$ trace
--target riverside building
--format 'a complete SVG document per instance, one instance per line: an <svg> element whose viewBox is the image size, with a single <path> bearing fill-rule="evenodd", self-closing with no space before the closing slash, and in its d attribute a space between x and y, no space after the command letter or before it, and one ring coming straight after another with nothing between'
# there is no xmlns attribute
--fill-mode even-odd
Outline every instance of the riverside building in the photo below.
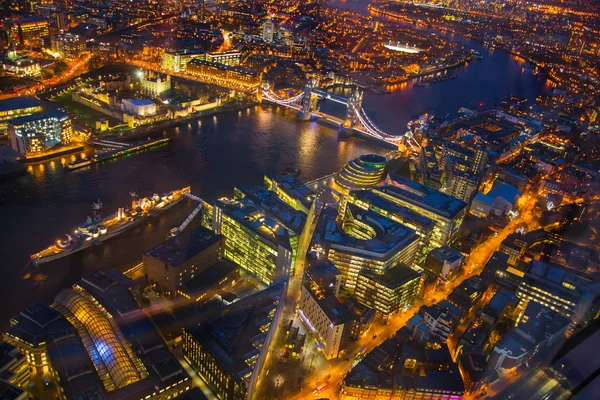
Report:
<svg viewBox="0 0 600 400"><path fill-rule="evenodd" d="M314 244L322 247L327 250L328 258L342 273L342 286L350 292L354 292L359 273L364 270L376 274L383 274L389 269L399 264L413 266L419 245L419 237L415 231L389 219L373 211L360 210L353 206L349 206L341 222L337 223L338 215L337 210L330 208L324 209L317 227L314 240Z"/></svg>
<svg viewBox="0 0 600 400"><path fill-rule="evenodd" d="M215 202L213 209L213 227L214 231L226 237L224 256L240 265L242 269L267 285L270 285L289 276L292 271L294 252L291 241L298 240L285 227L274 219L267 216L265 211L249 198L234 199L222 198Z"/></svg>
<svg viewBox="0 0 600 400"><path fill-rule="evenodd" d="M451 244L456 238L465 215L467 204L465 202L401 176L394 174L390 174L390 180L392 184L374 188L373 191L380 196L394 203L404 206L421 215L435 221L435 227L430 242L432 248L442 247Z"/></svg>

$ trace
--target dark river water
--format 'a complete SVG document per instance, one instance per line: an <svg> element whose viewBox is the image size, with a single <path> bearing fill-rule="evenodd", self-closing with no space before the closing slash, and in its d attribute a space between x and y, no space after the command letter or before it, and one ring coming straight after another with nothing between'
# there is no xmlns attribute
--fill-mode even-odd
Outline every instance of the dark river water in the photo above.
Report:
<svg viewBox="0 0 600 400"><path fill-rule="evenodd" d="M34 301L50 302L59 289L70 285L87 272L100 268L114 268L125 270L140 262L142 253L164 240L168 231L182 222L196 205L188 199L157 219L112 239L101 246L41 266L40 271L48 278L35 289L31 279L23 279L30 254L40 250L72 230L91 213L91 203L101 199L105 215L130 202L129 191L134 190L140 195L145 196L190 185L193 193L207 200L232 195L235 185L261 185L264 174L293 166L301 169L300 179L309 180L334 172L351 159L368 152L384 153L389 151L357 138L338 139L336 130L314 122L302 123L296 122L294 113L269 106L257 106L247 110L220 114L171 129L175 139L165 146L86 169L71 171L63 169L59 160L35 165L24 176L0 183L0 266L2 273L0 280L0 327L5 326L11 316ZM512 94L518 94L532 99L545 90L545 81L522 74L522 62L501 51L492 51L474 42L464 41L467 46L481 51L485 58L458 69L458 78L421 88L412 88L410 84L398 87L389 95L364 94L363 106L371 119L386 132L402 134L406 129L406 122L426 112L444 115L461 107L483 103L490 104ZM365 2L344 3L361 11L366 9ZM325 104L323 108L343 116L343 110Z"/></svg>

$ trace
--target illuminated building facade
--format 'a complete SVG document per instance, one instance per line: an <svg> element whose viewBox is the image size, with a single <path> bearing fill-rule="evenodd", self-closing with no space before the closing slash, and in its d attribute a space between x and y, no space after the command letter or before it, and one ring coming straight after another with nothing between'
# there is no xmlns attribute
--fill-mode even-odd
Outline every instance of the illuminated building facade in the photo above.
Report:
<svg viewBox="0 0 600 400"><path fill-rule="evenodd" d="M143 257L143 263L144 273L149 283L156 286L156 292L173 298L177 293L178 289L197 275L201 273L217 262L223 255L225 244L225 238L221 235L216 234L206 228L200 226L193 230L185 231L171 238L145 253Z"/></svg>
<svg viewBox="0 0 600 400"><path fill-rule="evenodd" d="M208 83L220 85L233 89L244 90L252 90L257 88L261 84L262 78L261 74L253 70L239 66L234 67L218 63L212 63L205 61L194 59L187 63L187 73L192 76L197 77Z"/></svg>
<svg viewBox="0 0 600 400"><path fill-rule="evenodd" d="M359 302L373 308L384 316L397 312L411 305L415 297L419 297L422 293L424 277L420 274L409 268L402 265L398 265L388 270L382 274L376 274L365 271L361 271L358 276L354 295Z"/></svg>
<svg viewBox="0 0 600 400"><path fill-rule="evenodd" d="M272 17L268 17L263 21L262 30L262 37L263 41L267 43L271 43L274 41L275 31L275 23L273 18Z"/></svg>
<svg viewBox="0 0 600 400"><path fill-rule="evenodd" d="M327 257L342 273L342 286L353 293L360 272L367 271L376 274L382 274L399 264L413 265L419 245L419 237L415 231L372 211L358 210L351 206L347 210L341 224L337 223L337 210L330 208L323 210L315 235L314 244L327 249Z"/></svg>
<svg viewBox="0 0 600 400"><path fill-rule="evenodd" d="M41 74L41 67L40 62L32 58L25 56L20 56L15 52L8 52L8 57L2 59L2 66L3 70L10 74L18 76L37 76Z"/></svg>
<svg viewBox="0 0 600 400"><path fill-rule="evenodd" d="M208 385L220 400L245 400L251 396L269 348L263 344L268 343L273 333L270 326L276 326L275 320L279 314L279 301L283 293L283 285L276 285L224 307L218 314L209 320L198 325L184 328L182 344L183 354L186 359L197 372L199 377Z"/></svg>
<svg viewBox="0 0 600 400"><path fill-rule="evenodd" d="M241 52L237 51L224 51L222 52L210 52L206 53L206 61L212 63L217 63L230 66L239 66L241 58Z"/></svg>
<svg viewBox="0 0 600 400"><path fill-rule="evenodd" d="M268 285L276 282L289 276L292 269L294 255L289 231L273 219L266 216L264 211L249 198L235 199L222 198L216 201L213 208L213 227L214 231L226 237L224 256L240 265L242 269Z"/></svg>
<svg viewBox="0 0 600 400"><path fill-rule="evenodd" d="M385 157L373 154L366 154L351 161L337 174L332 185L335 190L342 194L347 194L350 190L371 189L381 181L384 175L387 161Z"/></svg>
<svg viewBox="0 0 600 400"><path fill-rule="evenodd" d="M373 191L380 196L395 203L406 207L419 214L435 221L435 227L432 234L430 244L433 248L442 247L451 244L456 238L465 215L467 205L465 202L401 176L394 174L390 174L392 184L374 188Z"/></svg>
<svg viewBox="0 0 600 400"><path fill-rule="evenodd" d="M340 352L346 348L358 322L359 318L346 308L337 298L339 291L341 279L341 273L333 264L326 262L315 265L307 270L304 277L300 302L298 309L298 314L305 325L316 338L322 348L324 356L328 359L337 358Z"/></svg>
<svg viewBox="0 0 600 400"><path fill-rule="evenodd" d="M42 103L36 99L28 97L17 97L9 99L0 100L0 134L4 134L7 130L8 126L8 121L20 117L42 112Z"/></svg>
<svg viewBox="0 0 600 400"><path fill-rule="evenodd" d="M8 129L12 148L16 151L25 156L37 154L41 153L60 143L67 144L71 142L72 133L71 120L67 114L57 110L50 110L43 112L34 114L13 119L8 122Z"/></svg>
<svg viewBox="0 0 600 400"><path fill-rule="evenodd" d="M145 71L143 77L140 82L140 91L142 95L147 96L153 98L160 97L168 94L171 88L171 80L170 75L166 75L156 74Z"/></svg>
<svg viewBox="0 0 600 400"><path fill-rule="evenodd" d="M517 294L520 300L519 307L524 308L531 302L539 303L579 324L584 324L598 317L600 310L600 285L594 277L573 269L553 264L549 264L533 259L518 287Z"/></svg>
<svg viewBox="0 0 600 400"><path fill-rule="evenodd" d="M79 57L86 49L85 41L81 39L79 35L68 33L64 33L64 34L53 36L50 41L51 43L51 51L57 55L65 59L75 59Z"/></svg>
<svg viewBox="0 0 600 400"><path fill-rule="evenodd" d="M186 49L186 50L175 52L166 52L162 54L161 59L161 65L163 69L168 71L179 72L186 71L188 62L194 59L205 60L206 54L203 49Z"/></svg>
<svg viewBox="0 0 600 400"><path fill-rule="evenodd" d="M42 37L49 36L49 22L46 18L40 17L29 17L27 18L22 18L18 20L8 21L8 25L10 26L7 31L9 38L9 42L21 47L27 46L40 47Z"/></svg>
<svg viewBox="0 0 600 400"><path fill-rule="evenodd" d="M178 396L190 388L190 380L169 350L152 323L140 308L136 300L138 288L135 283L116 271L106 273L98 271L87 275L70 289L63 289L56 297L52 307L37 303L25 309L11 321L11 327L5 331L4 338L25 354L30 366L50 375L58 388L58 399L87 398L114 398L135 400L156 399L164 400Z"/></svg>
<svg viewBox="0 0 600 400"><path fill-rule="evenodd" d="M366 190L356 190L350 192L347 198L347 204L351 204L365 210L372 210L415 231L420 236L419 247L415 261L419 266L423 263L427 255L434 247L431 243L431 237L436 223L431 219L416 212L404 206L395 203L380 196L374 192Z"/></svg>
<svg viewBox="0 0 600 400"><path fill-rule="evenodd" d="M315 196L315 193L301 181L289 175L267 174L264 178L265 187L270 190L276 193L278 197L295 209L302 211L307 214L309 211Z"/></svg>

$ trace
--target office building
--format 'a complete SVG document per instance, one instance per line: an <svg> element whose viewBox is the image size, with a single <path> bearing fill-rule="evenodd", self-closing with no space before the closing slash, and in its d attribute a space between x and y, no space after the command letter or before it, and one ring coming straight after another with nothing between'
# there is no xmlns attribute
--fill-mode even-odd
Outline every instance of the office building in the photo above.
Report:
<svg viewBox="0 0 600 400"><path fill-rule="evenodd" d="M8 129L12 148L25 157L41 153L58 144L70 144L72 135L71 119L67 114L57 110L49 110L47 111L20 117L13 119L8 122Z"/></svg>
<svg viewBox="0 0 600 400"><path fill-rule="evenodd" d="M455 169L450 169L444 175L443 183L441 191L449 195L465 202L469 204L477 192L480 181L480 177L474 174Z"/></svg>
<svg viewBox="0 0 600 400"><path fill-rule="evenodd" d="M269 348L265 345L273 334L271 327L276 326L277 322L273 323L278 314L278 306L283 293L283 285L275 285L225 307L215 316L209 320L198 325L184 328L183 333L182 348L184 357L198 373L198 375L220 400L245 400L251 396Z"/></svg>
<svg viewBox="0 0 600 400"><path fill-rule="evenodd" d="M31 16L33 17L24 17L17 20L10 20L6 21L6 30L8 35L8 39L11 45L18 47L41 47L42 38L50 35L49 25L49 21L43 17Z"/></svg>
<svg viewBox="0 0 600 400"><path fill-rule="evenodd" d="M336 175L332 184L332 188L342 195L348 194L352 190L371 189L383 179L387 162L386 158L382 156L374 154L366 154L355 159L346 164L342 170Z"/></svg>
<svg viewBox="0 0 600 400"><path fill-rule="evenodd" d="M186 71L188 62L194 59L205 60L207 55L203 49L186 49L182 51L170 52L166 52L162 54L161 59L161 65L164 70L171 72L182 72Z"/></svg>
<svg viewBox="0 0 600 400"><path fill-rule="evenodd" d="M342 273L342 286L350 292L354 292L359 273L363 271L379 274L383 274L389 269L401 264L413 266L419 244L419 237L415 231L372 211L359 209L349 206L341 223L337 223L338 213L334 208L327 208L322 211L313 240L315 245L323 248L327 253L327 257Z"/></svg>
<svg viewBox="0 0 600 400"><path fill-rule="evenodd" d="M450 274L462 266L463 258L462 254L453 248L445 246L440 248L435 249L428 253L426 260L423 266L426 270L446 280Z"/></svg>
<svg viewBox="0 0 600 400"><path fill-rule="evenodd" d="M390 174L390 179L392 184L374 188L373 191L380 196L397 204L407 207L421 215L433 220L436 224L429 244L435 248L442 247L450 244L455 240L457 236L465 214L467 205L465 202L396 174Z"/></svg>
<svg viewBox="0 0 600 400"><path fill-rule="evenodd" d="M235 67L217 63L213 63L197 59L193 59L187 63L187 73L193 76L200 78L205 82L224 86L229 88L247 91L256 89L262 83L262 74L251 69L239 66Z"/></svg>
<svg viewBox="0 0 600 400"><path fill-rule="evenodd" d="M50 41L51 45L51 50L54 54L56 56L66 59L77 59L86 49L86 43L79 35L68 33L53 36Z"/></svg>
<svg viewBox="0 0 600 400"><path fill-rule="evenodd" d="M419 247L415 262L418 265L422 265L428 252L432 250L431 237L436 223L431 219L420 214L406 207L393 202L382 197L372 191L366 190L356 190L350 192L346 199L346 204L351 204L362 209L374 211L394 221L414 230L420 236Z"/></svg>
<svg viewBox="0 0 600 400"><path fill-rule="evenodd" d="M58 389L58 398L63 399L92 398L115 398L127 400L158 399L164 400L178 396L190 388L189 378L163 341L153 324L140 308L136 300L139 290L135 283L116 271L106 273L98 271L87 275L70 289L64 289L58 293L51 307L38 303L27 308L11 320L11 325L4 334L4 338L25 354L30 365L49 371Z"/></svg>
<svg viewBox="0 0 600 400"><path fill-rule="evenodd" d="M484 171L488 163L489 155L485 149L477 146L471 146L474 148L470 148L448 140L444 140L442 147L442 150L440 160L440 169L444 171L455 169L465 172L469 172L476 175L481 175Z"/></svg>
<svg viewBox="0 0 600 400"><path fill-rule="evenodd" d="M278 197L295 209L302 211L307 214L309 211L315 196L315 193L301 181L294 177L289 175L271 174L267 174L264 178L265 187L270 190L276 193Z"/></svg>
<svg viewBox="0 0 600 400"><path fill-rule="evenodd" d="M421 180L423 184L434 189L439 190L441 189L442 179L442 173L440 170L434 149L432 145L428 145L421 148L419 155L419 160L421 176Z"/></svg>
<svg viewBox="0 0 600 400"><path fill-rule="evenodd" d="M238 187L234 188L234 198L241 199L247 198L264 211L266 216L287 230L290 243L294 252L296 251L298 238L302 232L306 219L306 214L301 211L295 209L286 203L276 195L276 193L259 186L253 186L249 187Z"/></svg>
<svg viewBox="0 0 600 400"><path fill-rule="evenodd" d="M324 356L328 359L337 358L342 350L346 348L355 329L354 325L358 323L356 316L345 307L336 297L339 291L341 274L333 264L325 262L308 269L303 280L301 297L298 309L298 315L307 328L315 337L322 347Z"/></svg>
<svg viewBox="0 0 600 400"><path fill-rule="evenodd" d="M423 276L408 267L402 265L398 265L381 274L377 274L366 271L361 271L358 276L354 295L359 302L373 308L379 313L385 317L409 307L415 298L421 296L423 288Z"/></svg>
<svg viewBox="0 0 600 400"><path fill-rule="evenodd" d="M39 100L29 97L15 97L8 99L0 100L0 135L6 134L8 129L8 121L20 117L43 112L42 104Z"/></svg>
<svg viewBox="0 0 600 400"><path fill-rule="evenodd" d="M241 52L237 51L224 51L220 52L210 52L206 53L206 58L204 59L208 62L221 64L229 66L239 66L241 61Z"/></svg>
<svg viewBox="0 0 600 400"><path fill-rule="evenodd" d="M275 23L273 18L269 16L263 21L262 30L262 37L263 41L267 43L271 43L274 41L275 29Z"/></svg>
<svg viewBox="0 0 600 400"><path fill-rule="evenodd" d="M221 235L217 234L206 228L200 226L192 230L185 231L169 239L145 253L143 257L143 268L145 276L148 282L155 287L156 292L168 297L174 297L177 293L178 289L197 275L203 272L217 262L223 255L225 244L225 238Z"/></svg>
<svg viewBox="0 0 600 400"><path fill-rule="evenodd" d="M223 198L216 201L213 208L213 227L216 232L226 237L224 256L240 265L244 271L252 275L267 285L286 279L292 272L294 253L293 247L290 240L294 241L294 236L290 236L290 232L273 219L266 216L264 211L248 198L236 199Z"/></svg>
<svg viewBox="0 0 600 400"><path fill-rule="evenodd" d="M600 285L594 277L577 270L536 260L532 260L518 287L517 295L520 299L519 307L524 308L531 302L539 303L546 306L564 316L571 319L575 324L584 324L598 317L600 310Z"/></svg>
<svg viewBox="0 0 600 400"><path fill-rule="evenodd" d="M155 98L167 95L171 89L171 80L170 75L166 75L156 74L148 71L144 71L144 75L140 81L140 92L143 96L147 96L151 98Z"/></svg>
<svg viewBox="0 0 600 400"><path fill-rule="evenodd" d="M17 52L11 51L1 60L2 67L4 71L9 74L21 77L32 77L40 75L42 71L39 60L26 56L18 55Z"/></svg>

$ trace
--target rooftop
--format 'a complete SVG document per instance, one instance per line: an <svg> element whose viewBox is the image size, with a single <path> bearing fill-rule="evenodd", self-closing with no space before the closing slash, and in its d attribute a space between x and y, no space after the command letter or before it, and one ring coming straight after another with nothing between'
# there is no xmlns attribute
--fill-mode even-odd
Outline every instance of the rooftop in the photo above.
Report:
<svg viewBox="0 0 600 400"><path fill-rule="evenodd" d="M394 184L374 188L375 193L384 193L389 197L397 199L425 209L431 212L448 219L453 219L463 212L467 205L465 202L431 188L418 183L396 174L391 173L389 176Z"/></svg>
<svg viewBox="0 0 600 400"><path fill-rule="evenodd" d="M395 289L400 287L406 283L418 278L420 275L413 270L403 265L399 265L388 270L383 274L380 275L371 273L367 271L361 271L360 274L386 287L391 289Z"/></svg>
<svg viewBox="0 0 600 400"><path fill-rule="evenodd" d="M235 187L236 195L250 198L253 202L261 207L271 216L295 234L300 235L306 219L306 215L302 212L295 209L286 203L277 196L275 192L271 191L259 186L254 186L250 187Z"/></svg>
<svg viewBox="0 0 600 400"><path fill-rule="evenodd" d="M349 210L359 211L353 216L346 216L344 224L350 219L356 220L363 224L367 225L376 233L372 239L360 239L345 232L342 226L337 221L338 211L333 208L327 208L322 211L315 235L315 240L328 244L333 248L344 251L354 252L366 257L387 258L420 239L414 230L370 210L361 210L349 205Z"/></svg>
<svg viewBox="0 0 600 400"><path fill-rule="evenodd" d="M459 260L463 257L459 251L453 248L446 246L434 249L428 253L428 256L433 258L438 261L442 262L446 261L452 263Z"/></svg>
<svg viewBox="0 0 600 400"><path fill-rule="evenodd" d="M429 218L421 215L418 213L404 206L400 205L380 196L375 192L368 190L355 190L350 193L350 198L365 202L378 209L384 210L394 217L399 218L406 222L415 224L427 230L433 229L435 222Z"/></svg>
<svg viewBox="0 0 600 400"><path fill-rule="evenodd" d="M51 109L45 111L15 118L9 121L10 124L15 125L21 125L30 122L37 121L41 119L49 119L54 118L62 121L67 119L70 117L65 113L56 109Z"/></svg>
<svg viewBox="0 0 600 400"><path fill-rule="evenodd" d="M284 286L280 284L271 287L245 298L223 308L219 314L207 322L188 328L188 332L210 353L223 369L240 382L249 380L253 370L248 364L252 358L259 354L262 349L262 344L268 333L274 312L282 296Z"/></svg>
<svg viewBox="0 0 600 400"><path fill-rule="evenodd" d="M164 242L145 253L145 255L155 258L168 264L175 267L180 265L186 262L209 247L222 240L223 236L212 231L204 227L200 226L192 230L187 230Z"/></svg>

